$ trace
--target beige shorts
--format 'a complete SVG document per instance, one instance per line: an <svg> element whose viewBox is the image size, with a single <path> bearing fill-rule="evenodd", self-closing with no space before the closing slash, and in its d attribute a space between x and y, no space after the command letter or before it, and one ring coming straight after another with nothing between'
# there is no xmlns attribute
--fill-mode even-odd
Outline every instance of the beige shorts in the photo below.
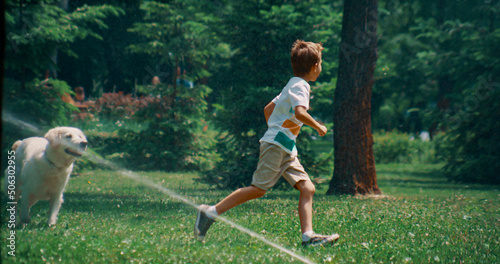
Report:
<svg viewBox="0 0 500 264"><path fill-rule="evenodd" d="M257 168L253 175L252 185L266 191L275 185L281 176L285 178L291 186L295 187L296 183L303 180L310 181L309 175L305 171L303 167L296 156L292 156L288 153L279 147L270 143L262 142L260 146L260 154Z"/></svg>

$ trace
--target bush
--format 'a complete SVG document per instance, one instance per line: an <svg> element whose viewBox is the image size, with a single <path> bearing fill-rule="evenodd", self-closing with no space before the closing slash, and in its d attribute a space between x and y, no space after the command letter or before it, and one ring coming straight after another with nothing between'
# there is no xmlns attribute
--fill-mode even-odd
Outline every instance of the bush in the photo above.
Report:
<svg viewBox="0 0 500 264"><path fill-rule="evenodd" d="M73 94L72 90L64 81L51 79L40 80L36 79L30 82L26 83L25 87L21 87L20 83L11 79L5 79L3 93L3 111L10 112L23 121L45 127L68 125L70 114L74 111L79 110L75 107L62 101L61 96L66 93Z"/></svg>
<svg viewBox="0 0 500 264"><path fill-rule="evenodd" d="M3 111L13 115L21 121L34 125L39 131L35 131L17 126L14 124L7 122L2 118L2 161L6 160L7 151L11 148L13 143L18 140L34 136L41 136L49 129L56 126L65 126L69 124L69 119L72 112L79 109L61 100L61 96L66 93L73 93L68 85L64 81L51 79L40 80L36 79L30 82L26 83L25 87L21 87L20 83L11 79L5 79L3 93ZM42 134L35 134L38 132Z"/></svg>
<svg viewBox="0 0 500 264"><path fill-rule="evenodd" d="M102 98L97 100L94 112L96 118L94 122L98 122L102 129L90 129L86 131L88 135L90 144L95 147L96 151L105 157L120 163L130 169L173 171L195 169L209 169L218 159L218 155L211 150L215 146L206 135L208 128L208 124L204 118L207 108L205 98L211 90L205 86L197 86L192 89L178 89L174 92L173 87L164 85L164 96L145 96L138 98L120 93L116 94L104 94Z"/></svg>
<svg viewBox="0 0 500 264"><path fill-rule="evenodd" d="M396 131L386 132L382 131L374 134L374 143L373 148L375 161L382 164L387 163L435 163L442 160L442 155L439 150L440 150L443 136L439 135L435 136L432 141L423 141L418 138L414 139L408 134Z"/></svg>
<svg viewBox="0 0 500 264"><path fill-rule="evenodd" d="M445 175L451 180L460 182L494 184L500 184L500 139L500 121L500 113L498 110L500 107L500 89L498 89L499 83L491 82L493 81L484 79L478 83L463 92L464 106L454 113L449 113L445 116L446 124L448 131L446 138L446 143L443 149L447 157L444 169Z"/></svg>
<svg viewBox="0 0 500 264"><path fill-rule="evenodd" d="M103 118L107 118L109 120L131 119L135 113L153 103L158 102L158 98L153 97L149 96L145 96L138 98L134 97L130 94L124 94L122 91L117 93L105 93L99 98L95 102L94 109L93 111L98 114L99 117Z"/></svg>

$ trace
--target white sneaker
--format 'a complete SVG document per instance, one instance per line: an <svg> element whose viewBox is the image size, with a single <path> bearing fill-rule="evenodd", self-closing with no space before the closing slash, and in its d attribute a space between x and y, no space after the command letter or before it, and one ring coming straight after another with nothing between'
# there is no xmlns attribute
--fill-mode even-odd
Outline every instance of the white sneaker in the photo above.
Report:
<svg viewBox="0 0 500 264"><path fill-rule="evenodd" d="M325 235L313 234L308 241L303 241L302 244L304 246L315 246L327 244L333 244L338 240L340 236L337 234L335 233L331 235Z"/></svg>

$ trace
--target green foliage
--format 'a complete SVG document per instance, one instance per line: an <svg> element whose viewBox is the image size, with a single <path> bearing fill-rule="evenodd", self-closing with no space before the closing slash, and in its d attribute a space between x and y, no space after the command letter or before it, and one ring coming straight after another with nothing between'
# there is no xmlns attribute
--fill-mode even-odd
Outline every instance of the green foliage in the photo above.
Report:
<svg viewBox="0 0 500 264"><path fill-rule="evenodd" d="M311 95L312 97L310 101L310 108L309 112L315 117L324 122L333 123L333 96L335 89L336 83L336 79L332 79L332 82L320 83L315 83L312 88Z"/></svg>
<svg viewBox="0 0 500 264"><path fill-rule="evenodd" d="M21 84L11 79L5 79L3 85L3 94L2 111L10 114L24 122L37 125L37 127L42 133L55 126L64 126L69 124L69 117L73 111L79 111L76 107L62 101L60 97L66 93L72 93L70 87L63 81L50 79L42 80L35 79L27 84L23 90ZM28 129L22 128L8 122L2 121L2 160L5 160L7 152L15 141L34 136L44 136L42 135L36 135Z"/></svg>
<svg viewBox="0 0 500 264"><path fill-rule="evenodd" d="M485 82L499 82L493 76L498 76L500 72L499 46L500 40L497 25L500 3L496 1L479 2L470 0L456 2L419 0L410 2L394 0L380 2L381 16L379 23L382 36L379 42L379 57L377 69L377 81L373 91L374 129L397 129L404 132L416 133L426 129L432 133L442 130L446 132L447 150L447 165L445 171L450 179L471 182L498 182L499 166L494 161L498 156L497 152L487 147L499 144L497 138L482 131L483 127L489 127L498 120L494 106L498 100L498 93L490 91L491 97L483 100L497 100L489 105L473 93L477 86L486 87ZM482 95L489 89L482 88ZM418 108L418 112L410 111Z"/></svg>
<svg viewBox="0 0 500 264"><path fill-rule="evenodd" d="M446 175L450 180L469 183L474 182L494 184L500 184L500 178L497 176L500 171L500 134L497 132L500 131L500 114L498 110L500 106L500 83L492 80L493 79L480 78L478 83L469 89L464 90L463 95L464 99L463 106L454 113L449 112L446 116L446 124L449 129L449 133L447 133L446 142L444 149L447 159L447 164L444 169Z"/></svg>
<svg viewBox="0 0 500 264"><path fill-rule="evenodd" d="M62 126L68 123L71 112L79 109L61 100L61 96L66 93L73 94L72 90L64 81L51 79L40 80L36 79L28 83L24 89L21 88L20 83L7 78L4 82L4 86L3 97L4 95L3 109L15 115L23 121L39 125L44 127L57 126Z"/></svg>
<svg viewBox="0 0 500 264"><path fill-rule="evenodd" d="M272 97L270 88L265 88L260 90L252 89L245 90L238 94L229 92L222 95L221 101L225 102L234 106L239 105L239 107L235 107L230 110L219 105L216 105L215 118L215 125L223 131L227 131L218 138L216 149L222 159L213 169L205 172L202 179L204 181L213 184L222 188L231 188L245 186L250 184L252 178L251 176L257 165L259 149L259 141L260 137L266 130L263 112L264 105L261 103L268 98Z"/></svg>
<svg viewBox="0 0 500 264"><path fill-rule="evenodd" d="M498 15L499 3L489 1L478 4L476 1L468 0L457 3L446 1L439 2L422 0L409 2L396 0L380 2L379 30L382 34L379 43L379 56L376 73L377 81L373 89L373 104L375 125L374 129L398 129L405 132L416 132L404 118L410 108L419 108L423 130L432 130L445 121L439 117L438 111L449 108L448 104L463 100L462 91L475 84L475 79L485 73L497 75L499 71L496 66L499 62L497 56L491 56L498 52L498 43L493 22Z"/></svg>
<svg viewBox="0 0 500 264"><path fill-rule="evenodd" d="M374 139L373 151L375 160L377 164L394 163L403 163L424 164L441 162L443 154L439 152L442 148L443 135L435 135L432 141L424 141L419 138L414 138L408 134L399 132L395 130L388 132L383 132L385 131L378 132L373 135Z"/></svg>
<svg viewBox="0 0 500 264"><path fill-rule="evenodd" d="M190 90L184 89L176 92L176 97L172 99L173 88L163 84L165 95L161 97L149 97L136 98L121 93L113 94L106 94L96 102L95 115L103 127L98 129L91 129L86 131L94 149L104 157L114 160L130 169L153 170L165 170L170 171L191 169L210 168L217 159L217 155L212 152L212 139L205 135L209 125L204 120L207 104L204 99L210 91L209 87L200 85Z"/></svg>
<svg viewBox="0 0 500 264"><path fill-rule="evenodd" d="M137 53L143 53L153 56L157 66L164 66L160 78L175 86L176 79L182 75L189 80L195 81L209 76L211 67L216 68L220 67L212 63L213 59L227 57L230 51L228 45L222 42L216 31L221 20L214 14L206 12L214 8L201 1L192 0L188 1L172 1L168 3L162 3L154 1L144 1L140 7L145 13L143 21L136 23L128 30L141 36L147 41L130 45L127 49ZM186 69L188 73L178 72L181 68Z"/></svg>
<svg viewBox="0 0 500 264"><path fill-rule="evenodd" d="M6 1L6 10L5 14L6 18L7 38L5 67L16 72L23 72L27 70L34 74L40 74L45 70L54 65L53 57L56 49L76 57L78 55L69 48L69 44L77 40L90 36L100 39L100 36L88 28L92 24L96 24L101 27L106 27L103 19L109 15L118 15L123 14L122 10L109 5L91 6L84 5L70 13L67 12L59 6L59 1L52 0L38 1L35 3L12 0Z"/></svg>
<svg viewBox="0 0 500 264"><path fill-rule="evenodd" d="M205 135L209 125L205 120L208 105L205 99L211 91L207 85L197 84L190 88L179 84L182 79L194 82L210 75L212 59L226 56L228 49L227 45L221 43L211 26L217 24L218 18L211 14L205 13L204 6L200 1L174 1L167 4L153 1L144 1L140 7L144 14L143 20L135 24L128 30L140 36L139 41L128 46L128 50L137 53L149 55L157 71L149 74L157 74L163 83L155 85L135 85L135 92L146 96L136 99L130 95L116 94L104 94L98 103L99 116L106 120L112 120L120 123L129 118L135 123L143 125L141 129L130 129L123 127L109 133L101 134L97 133L96 140L102 143L99 151L107 157L118 160L130 168L147 169L178 170L211 168L218 159L212 150L212 139Z"/></svg>
<svg viewBox="0 0 500 264"><path fill-rule="evenodd" d="M399 133L394 131L395 132L383 132L379 134L374 134L374 143L373 148L374 156L376 163L404 162L409 162L408 152L410 141L410 136L406 134Z"/></svg>
<svg viewBox="0 0 500 264"><path fill-rule="evenodd" d="M189 157L197 156L198 152L205 150L202 145L195 145L196 135L200 133L203 126L202 119L206 110L207 105L204 99L211 90L205 86L197 86L194 91L185 89L176 93L179 96L171 100L166 95L155 103L151 104L144 108L135 115L140 120L150 120L149 128L139 133L118 133L124 138L136 143L133 149L128 149L124 152L131 155L129 164L134 167L136 166L143 169L148 168L158 168L171 171L174 170L185 169L189 163Z"/></svg>

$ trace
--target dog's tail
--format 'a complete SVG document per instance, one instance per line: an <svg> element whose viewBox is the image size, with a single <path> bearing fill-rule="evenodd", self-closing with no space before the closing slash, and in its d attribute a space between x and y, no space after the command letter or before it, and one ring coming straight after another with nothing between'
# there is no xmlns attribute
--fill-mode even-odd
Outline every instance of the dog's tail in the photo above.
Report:
<svg viewBox="0 0 500 264"><path fill-rule="evenodd" d="M12 147L12 150L16 150L20 145L22 142L23 141L19 140L15 142Z"/></svg>

